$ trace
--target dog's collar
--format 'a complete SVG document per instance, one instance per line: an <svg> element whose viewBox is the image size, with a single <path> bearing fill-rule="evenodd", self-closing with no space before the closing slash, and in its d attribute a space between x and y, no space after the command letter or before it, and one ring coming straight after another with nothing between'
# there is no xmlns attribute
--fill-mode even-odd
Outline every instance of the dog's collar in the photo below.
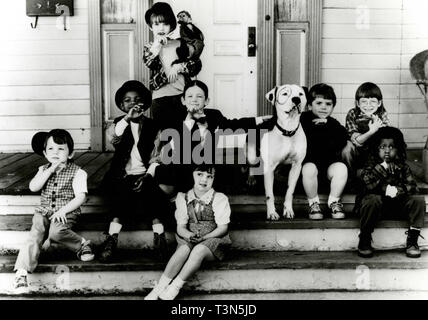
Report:
<svg viewBox="0 0 428 320"><path fill-rule="evenodd" d="M300 126L300 122L296 129L291 131L285 130L281 127L280 127L278 123L275 123L276 127L280 130L283 136L291 137L292 136L296 133Z"/></svg>

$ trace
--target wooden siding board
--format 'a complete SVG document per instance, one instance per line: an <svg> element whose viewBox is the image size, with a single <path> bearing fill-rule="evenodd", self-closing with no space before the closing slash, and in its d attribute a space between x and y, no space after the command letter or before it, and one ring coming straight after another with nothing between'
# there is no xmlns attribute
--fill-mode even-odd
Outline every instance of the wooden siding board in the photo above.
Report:
<svg viewBox="0 0 428 320"><path fill-rule="evenodd" d="M85 84L89 85L89 70L55 70L53 71L0 71L0 86L21 86L44 85L81 85Z"/></svg>
<svg viewBox="0 0 428 320"><path fill-rule="evenodd" d="M49 130L57 128L80 129L86 129L90 128L90 120L87 115L66 115L62 116L56 115L58 116L45 116L41 117L35 116L4 117L0 117L0 128L3 130L27 130L42 129Z"/></svg>
<svg viewBox="0 0 428 320"><path fill-rule="evenodd" d="M78 85L56 86L50 85L52 86L23 86L15 87L11 86L7 87L0 87L0 101L16 101L39 100L70 100L83 99L88 100L90 91L89 85Z"/></svg>
<svg viewBox="0 0 428 320"><path fill-rule="evenodd" d="M364 82L369 81L379 84L394 84L400 82L400 72L397 70L358 70L352 69L348 70L342 69L322 69L322 78L324 82L333 83L339 83L343 84L352 83L356 83L360 84Z"/></svg>
<svg viewBox="0 0 428 320"><path fill-rule="evenodd" d="M338 9L334 8L332 9L324 7L323 12L323 22L326 23L352 24L356 24L360 18L360 12L356 8L342 9ZM397 25L401 24L401 16L402 14L401 9L369 9L369 24L386 24Z"/></svg>
<svg viewBox="0 0 428 320"><path fill-rule="evenodd" d="M32 55L54 55L52 54L61 55L66 55L75 54L79 55L84 54L88 54L89 50L88 40L36 40L29 41L23 40L17 41L10 42L6 42L6 45L0 46L0 55L21 55L26 56L30 51Z"/></svg>
<svg viewBox="0 0 428 320"><path fill-rule="evenodd" d="M84 54L80 55L55 55L48 54L44 55L34 56L32 55L20 56L0 55L0 71L31 71L66 70L89 70L89 61L88 56Z"/></svg>
<svg viewBox="0 0 428 320"><path fill-rule="evenodd" d="M401 37L402 25L371 25L369 29L363 29L359 28L354 24L329 24L323 23L323 38L337 38L350 39L350 38L357 39L400 39Z"/></svg>
<svg viewBox="0 0 428 320"><path fill-rule="evenodd" d="M327 54L327 53L338 54L383 54L387 55L396 54L401 54L401 45L400 41L393 40L389 39L323 39L323 46L322 53Z"/></svg>
<svg viewBox="0 0 428 320"><path fill-rule="evenodd" d="M339 8L343 9L345 8L354 9L360 6L367 6L368 8L379 9L401 9L402 5L402 0L345 0L347 1L341 0L323 0L323 8Z"/></svg>
<svg viewBox="0 0 428 320"><path fill-rule="evenodd" d="M28 100L26 101L0 101L0 116L19 116L42 115L67 115L71 113L83 115L84 114L90 114L90 107L89 100L57 100L51 101L47 100L35 101Z"/></svg>
<svg viewBox="0 0 428 320"><path fill-rule="evenodd" d="M2 130L0 133L0 146L15 145L26 145L24 144L31 145L31 140L33 136L38 130L25 130L21 131L17 130L9 130L11 131ZM75 130L69 129L68 131L72 136L75 144L82 144L88 141L90 134L89 130Z"/></svg>
<svg viewBox="0 0 428 320"><path fill-rule="evenodd" d="M422 113L427 112L427 108L423 99L422 96L418 99L401 99L400 102L400 113Z"/></svg>

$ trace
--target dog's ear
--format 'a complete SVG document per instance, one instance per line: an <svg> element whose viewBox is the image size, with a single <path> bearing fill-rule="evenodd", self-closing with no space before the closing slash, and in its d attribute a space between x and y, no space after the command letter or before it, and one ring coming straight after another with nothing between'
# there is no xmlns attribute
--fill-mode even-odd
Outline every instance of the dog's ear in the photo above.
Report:
<svg viewBox="0 0 428 320"><path fill-rule="evenodd" d="M276 95L277 87L274 88L265 95L266 99L270 102L272 103L270 104L274 104L276 99Z"/></svg>
<svg viewBox="0 0 428 320"><path fill-rule="evenodd" d="M309 96L309 91L308 87L304 86L302 86L302 88L304 91L306 98L307 100Z"/></svg>

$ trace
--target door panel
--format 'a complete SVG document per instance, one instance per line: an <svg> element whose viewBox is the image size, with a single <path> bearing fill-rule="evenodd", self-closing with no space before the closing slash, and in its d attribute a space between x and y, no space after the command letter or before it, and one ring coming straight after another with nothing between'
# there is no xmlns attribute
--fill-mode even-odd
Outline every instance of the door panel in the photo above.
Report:
<svg viewBox="0 0 428 320"><path fill-rule="evenodd" d="M103 78L104 122L104 127L107 130L115 118L123 114L117 107L115 103L114 97L117 90L125 81L135 79L135 65L136 61L135 50L135 24L106 24L102 25L103 57ZM104 134L104 145L106 150L114 150L108 140L109 138L107 134Z"/></svg>
<svg viewBox="0 0 428 320"><path fill-rule="evenodd" d="M249 26L257 26L257 0L182 0L178 1L168 0L175 13L184 10L188 11L192 16L193 23L204 32L205 40L205 47L201 56L202 64L202 70L197 78L203 81L208 85L210 92L210 107L219 109L227 117L234 117L255 116L257 112L257 57L248 57L247 40Z"/></svg>

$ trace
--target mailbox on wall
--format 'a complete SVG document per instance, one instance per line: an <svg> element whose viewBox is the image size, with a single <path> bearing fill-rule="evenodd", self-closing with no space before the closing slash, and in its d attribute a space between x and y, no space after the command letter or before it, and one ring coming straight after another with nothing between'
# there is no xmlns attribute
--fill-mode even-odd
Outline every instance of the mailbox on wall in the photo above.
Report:
<svg viewBox="0 0 428 320"><path fill-rule="evenodd" d="M63 15L72 16L74 15L74 6L73 4L74 0L26 0L26 12L27 16L59 16Z"/></svg>
<svg viewBox="0 0 428 320"><path fill-rule="evenodd" d="M39 16L64 16L64 30L66 30L66 16L74 16L74 0L26 0L26 12L27 16L35 17L35 22L34 26L31 22L31 28L36 28Z"/></svg>

